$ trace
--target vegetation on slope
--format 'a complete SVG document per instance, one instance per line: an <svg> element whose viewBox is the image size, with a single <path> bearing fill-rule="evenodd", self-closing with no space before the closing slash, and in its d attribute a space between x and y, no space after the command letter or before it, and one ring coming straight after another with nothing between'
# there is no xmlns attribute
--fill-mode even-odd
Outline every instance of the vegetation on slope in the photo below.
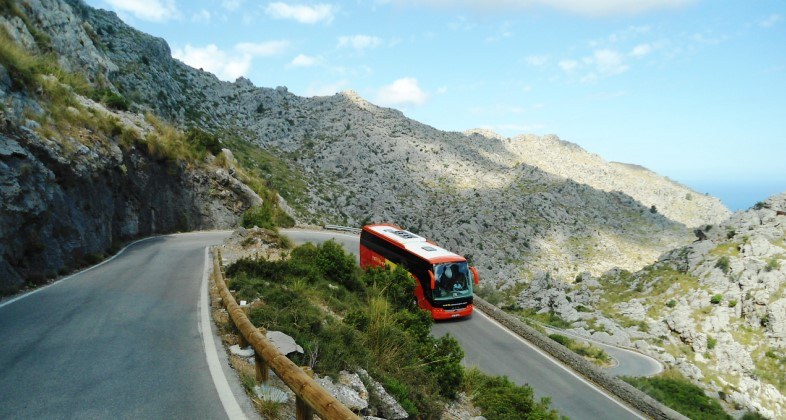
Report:
<svg viewBox="0 0 786 420"><path fill-rule="evenodd" d="M402 269L371 269L363 272L358 268L352 255L345 253L337 243L331 241L320 245L307 244L294 249L289 256L279 260L257 259L241 259L227 268L231 288L237 291L238 298L250 301L260 300L249 313L252 322L272 330L279 330L294 337L306 350L306 354L294 357L296 363L310 366L322 374L336 375L339 371L365 369L384 384L411 416L421 418L438 418L444 402L456 397L457 392L465 391L489 418L557 418L556 413L549 409L547 400L535 401L531 388L516 386L506 379L489 377L476 372L465 373L460 363L464 353L456 340L449 336L436 339L430 335L432 320L428 313L419 309L413 302L414 280Z"/></svg>
<svg viewBox="0 0 786 420"><path fill-rule="evenodd" d="M622 377L622 379L673 409L692 419L697 420L732 419L723 409L718 401L706 395L701 388L693 384L675 371L667 371L655 377Z"/></svg>

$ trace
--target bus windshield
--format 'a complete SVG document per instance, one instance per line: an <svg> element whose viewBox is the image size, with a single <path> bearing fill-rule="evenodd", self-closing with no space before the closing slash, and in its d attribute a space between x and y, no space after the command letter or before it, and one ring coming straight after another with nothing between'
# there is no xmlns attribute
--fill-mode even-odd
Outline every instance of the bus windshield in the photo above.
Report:
<svg viewBox="0 0 786 420"><path fill-rule="evenodd" d="M473 281L471 272L466 262L450 262L452 263L434 264L434 271L436 283L433 292L433 296L435 300L447 300L457 298L471 297L473 293L472 288Z"/></svg>

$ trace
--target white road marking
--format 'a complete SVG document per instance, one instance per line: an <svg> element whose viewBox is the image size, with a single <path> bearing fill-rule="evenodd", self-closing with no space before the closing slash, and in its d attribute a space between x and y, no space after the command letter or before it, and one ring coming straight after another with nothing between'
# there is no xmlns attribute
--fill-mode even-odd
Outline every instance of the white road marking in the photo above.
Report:
<svg viewBox="0 0 786 420"><path fill-rule="evenodd" d="M549 354L525 340L517 334L476 308L475 309L475 313L479 314L490 321L498 327L512 336L516 339L537 352L550 360L556 365L565 371L615 403L642 420L646 420L647 418L627 405L619 401L615 398L609 395L606 391L589 381L566 366Z"/></svg>
<svg viewBox="0 0 786 420"><path fill-rule="evenodd" d="M208 292L208 279L210 262L209 257L209 247L205 247L205 258L199 303L200 311L200 316L198 324L198 328L202 336L205 350L206 358L210 372L221 402L227 415L231 419L247 419L235 397L225 376L218 355L212 331L209 311Z"/></svg>

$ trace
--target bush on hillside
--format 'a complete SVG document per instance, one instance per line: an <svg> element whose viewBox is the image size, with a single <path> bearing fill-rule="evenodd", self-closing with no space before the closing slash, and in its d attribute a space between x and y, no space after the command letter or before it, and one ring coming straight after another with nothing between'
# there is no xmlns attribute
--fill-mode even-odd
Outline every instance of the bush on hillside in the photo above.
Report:
<svg viewBox="0 0 786 420"><path fill-rule="evenodd" d="M337 243L331 241L318 245L308 244L294 248L287 259L272 261L264 259L242 259L226 268L226 272L237 297L250 301L258 298L263 302L249 313L254 324L289 334L312 355L316 355L313 365L317 373L335 375L341 370L365 369L386 386L413 418L439 418L442 401L455 397L464 382L464 370L460 363L464 354L458 342L450 336L435 338L429 334L433 321L429 313L414 305L414 280L402 268L360 271L355 264L355 257L345 252ZM516 413L515 418L524 418L529 411L543 406L547 411L547 403L534 403L530 389L507 383L510 388L505 395L516 400L516 407L504 413ZM308 364L310 356L293 356L295 363ZM488 418L499 418L492 409Z"/></svg>
<svg viewBox="0 0 786 420"><path fill-rule="evenodd" d="M723 409L718 401L706 395L702 389L683 378L677 377L675 373L667 373L654 377L622 377L622 379L664 404L690 418L696 420L732 419Z"/></svg>
<svg viewBox="0 0 786 420"><path fill-rule="evenodd" d="M463 384L463 389L471 399L474 405L480 408L487 419L559 419L558 413L549 407L551 401L547 398L543 398L537 401L531 387L516 385L506 377L496 377L485 374L475 368L468 371Z"/></svg>

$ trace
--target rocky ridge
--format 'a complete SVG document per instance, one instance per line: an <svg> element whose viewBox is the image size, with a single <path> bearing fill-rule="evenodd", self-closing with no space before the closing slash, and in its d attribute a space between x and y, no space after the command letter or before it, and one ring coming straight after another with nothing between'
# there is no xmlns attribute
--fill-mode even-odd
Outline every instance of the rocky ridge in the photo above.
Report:
<svg viewBox="0 0 786 420"><path fill-rule="evenodd" d="M653 264L633 273L617 269L596 278L585 273L571 286L542 275L516 298L517 305L544 313L553 312L572 324L571 332L619 345L634 347L661 360L727 403L730 409L754 410L769 418L784 418L786 410L786 192L769 198L747 211L736 212L723 223L705 226L695 232L698 239L691 244L665 253Z"/></svg>
<svg viewBox="0 0 786 420"><path fill-rule="evenodd" d="M697 193L689 188L666 178L640 166L614 162L607 162L597 155L589 153L577 145L560 139L554 135L545 136L521 135L510 138L510 148L513 155L524 163L534 166L546 172L576 181L606 192L620 191L647 207L655 206L655 209L670 219L691 227L722 222L731 214L717 198ZM498 138L500 136L486 132L469 131L469 132Z"/></svg>

